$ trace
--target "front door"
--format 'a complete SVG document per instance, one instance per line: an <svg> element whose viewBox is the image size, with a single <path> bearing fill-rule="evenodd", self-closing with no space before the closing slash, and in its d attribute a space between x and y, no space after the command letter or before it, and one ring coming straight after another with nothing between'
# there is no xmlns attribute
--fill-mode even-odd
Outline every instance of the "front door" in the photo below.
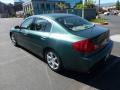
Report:
<svg viewBox="0 0 120 90"><path fill-rule="evenodd" d="M40 18L36 18L34 22L34 26L33 24L34 28L31 29L28 34L28 37L31 45L30 46L31 51L32 51L37 54L41 56L42 56L44 47L48 46L48 42L47 44L48 40L48 38L50 34L51 27L51 23L44 19Z"/></svg>
<svg viewBox="0 0 120 90"><path fill-rule="evenodd" d="M33 18L29 18L27 19L21 24L20 28L21 28L19 32L18 34L17 32L17 39L19 42L18 43L22 46L28 49L30 49L30 44L28 36L29 35L29 31L31 28L31 26L34 20Z"/></svg>

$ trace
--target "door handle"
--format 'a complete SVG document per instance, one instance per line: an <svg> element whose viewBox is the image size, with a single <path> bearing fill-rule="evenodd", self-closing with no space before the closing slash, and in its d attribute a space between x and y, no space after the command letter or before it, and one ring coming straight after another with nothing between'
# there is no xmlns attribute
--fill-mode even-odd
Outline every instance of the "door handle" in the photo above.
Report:
<svg viewBox="0 0 120 90"><path fill-rule="evenodd" d="M27 35L29 33L24 33L24 35Z"/></svg>
<svg viewBox="0 0 120 90"><path fill-rule="evenodd" d="M47 38L43 36L42 35L41 39L44 40Z"/></svg>

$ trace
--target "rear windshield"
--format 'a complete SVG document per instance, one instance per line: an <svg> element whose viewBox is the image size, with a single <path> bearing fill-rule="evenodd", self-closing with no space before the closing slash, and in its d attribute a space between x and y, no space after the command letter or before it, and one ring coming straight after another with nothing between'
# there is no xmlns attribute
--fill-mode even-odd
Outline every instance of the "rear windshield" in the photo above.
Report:
<svg viewBox="0 0 120 90"><path fill-rule="evenodd" d="M87 29L93 27L94 25L86 20L81 18L82 17L76 16L69 16L65 17L57 18L56 21L63 26L68 29L74 31L78 31Z"/></svg>

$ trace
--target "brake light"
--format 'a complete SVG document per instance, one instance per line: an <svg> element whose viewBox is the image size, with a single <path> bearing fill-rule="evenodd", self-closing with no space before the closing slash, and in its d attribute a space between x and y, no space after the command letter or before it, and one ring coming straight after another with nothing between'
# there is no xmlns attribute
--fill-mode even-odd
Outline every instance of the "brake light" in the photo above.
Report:
<svg viewBox="0 0 120 90"><path fill-rule="evenodd" d="M72 44L73 49L75 49L75 50L80 52L87 53L94 52L97 48L98 50L99 46L94 44L88 39L86 40L84 40L76 42Z"/></svg>

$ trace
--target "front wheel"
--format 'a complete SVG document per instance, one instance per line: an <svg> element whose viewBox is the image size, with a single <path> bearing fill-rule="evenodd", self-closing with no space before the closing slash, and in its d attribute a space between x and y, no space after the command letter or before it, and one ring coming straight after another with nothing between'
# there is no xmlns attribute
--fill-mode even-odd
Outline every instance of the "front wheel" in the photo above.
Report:
<svg viewBox="0 0 120 90"><path fill-rule="evenodd" d="M59 57L54 51L50 50L45 53L45 58L49 67L54 71L57 72L61 71L62 67L61 61Z"/></svg>

